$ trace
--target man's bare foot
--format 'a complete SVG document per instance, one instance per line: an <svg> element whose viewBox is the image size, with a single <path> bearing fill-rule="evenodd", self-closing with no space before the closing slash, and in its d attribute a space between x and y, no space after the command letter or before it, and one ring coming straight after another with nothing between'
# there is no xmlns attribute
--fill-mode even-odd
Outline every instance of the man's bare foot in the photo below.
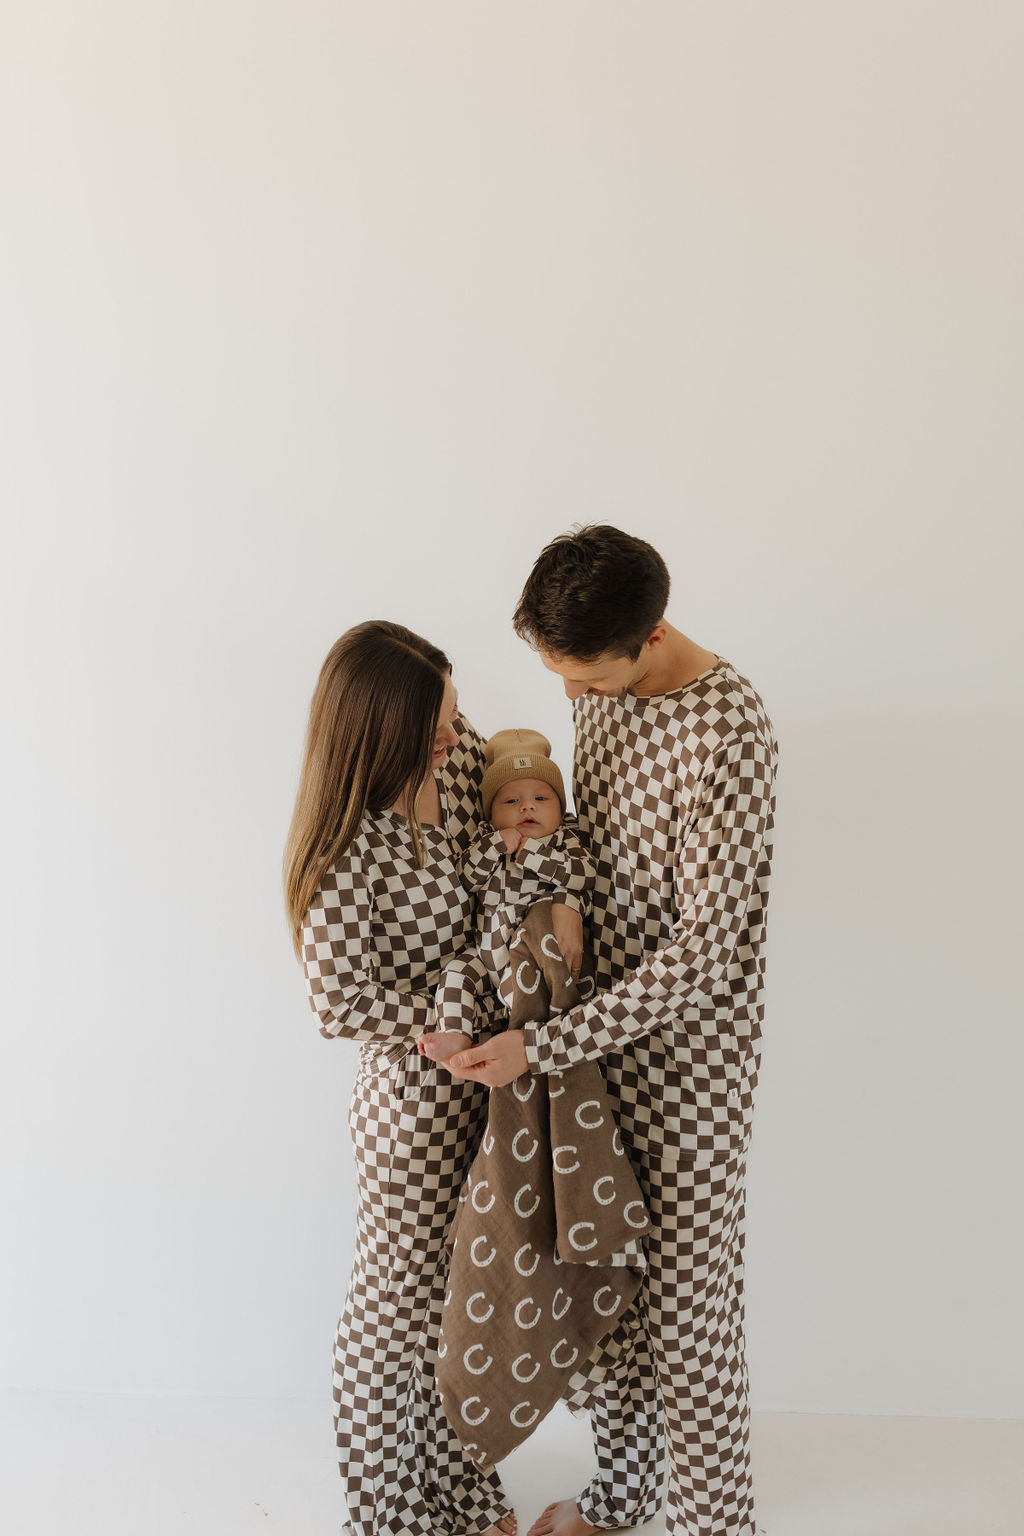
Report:
<svg viewBox="0 0 1024 1536"><path fill-rule="evenodd" d="M574 1498L549 1504L530 1528L527 1536L590 1536L597 1529L588 1523L579 1513Z"/></svg>

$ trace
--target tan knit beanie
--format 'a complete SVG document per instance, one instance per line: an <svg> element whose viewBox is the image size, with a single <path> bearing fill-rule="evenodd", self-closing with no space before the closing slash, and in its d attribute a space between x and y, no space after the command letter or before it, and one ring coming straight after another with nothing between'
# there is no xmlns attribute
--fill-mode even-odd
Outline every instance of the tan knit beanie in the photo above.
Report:
<svg viewBox="0 0 1024 1536"><path fill-rule="evenodd" d="M551 743L539 732L521 729L508 729L497 733L486 742L484 750L487 765L482 784L482 802L484 815L489 817L492 803L499 789L511 781L527 778L539 780L551 786L557 794L564 812L566 800L562 776L557 766L550 758Z"/></svg>

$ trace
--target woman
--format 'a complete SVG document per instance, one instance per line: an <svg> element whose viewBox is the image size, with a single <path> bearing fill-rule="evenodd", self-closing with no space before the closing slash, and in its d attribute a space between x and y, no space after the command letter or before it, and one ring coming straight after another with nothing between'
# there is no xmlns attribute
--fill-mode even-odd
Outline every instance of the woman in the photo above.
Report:
<svg viewBox="0 0 1024 1536"><path fill-rule="evenodd" d="M357 1167L358 1193L356 1255L335 1346L334 1397L338 1452L350 1517L348 1536L511 1536L517 1525L496 1473L481 1474L465 1456L440 1407L433 1374L444 1289L444 1238L487 1117L487 1089L452 1078L417 1050L417 1036L434 1024L433 992L445 966L473 939L473 904L458 878L455 861L478 829L481 740L460 718L448 660L440 650L396 624L368 621L339 638L323 665L312 703L305 755L285 860L286 897L294 937L321 1032L363 1042L349 1116Z"/></svg>

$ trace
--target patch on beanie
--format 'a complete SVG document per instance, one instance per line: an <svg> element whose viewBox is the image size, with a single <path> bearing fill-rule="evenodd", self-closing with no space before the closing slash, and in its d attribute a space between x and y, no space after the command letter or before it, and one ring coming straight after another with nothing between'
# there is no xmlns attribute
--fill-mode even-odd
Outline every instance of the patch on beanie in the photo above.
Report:
<svg viewBox="0 0 1024 1536"><path fill-rule="evenodd" d="M532 766L532 757L528 756L519 756L512 759L513 769L518 770Z"/></svg>

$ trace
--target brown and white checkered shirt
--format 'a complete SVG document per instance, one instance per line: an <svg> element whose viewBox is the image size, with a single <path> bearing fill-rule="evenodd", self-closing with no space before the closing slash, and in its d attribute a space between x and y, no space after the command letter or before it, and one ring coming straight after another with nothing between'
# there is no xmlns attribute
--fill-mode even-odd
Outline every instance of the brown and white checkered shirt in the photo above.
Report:
<svg viewBox="0 0 1024 1536"><path fill-rule="evenodd" d="M410 1049L414 1036L436 1027L434 993L445 967L475 941L475 899L461 879L460 863L483 826L480 791L484 768L483 739L461 715L455 720L460 738L437 773L443 824L422 826L428 854L425 866L419 869L405 816L391 811L367 813L351 846L325 876L305 918L301 950L309 997L322 1034L364 1042L364 1056L378 1053L393 1061ZM480 1003L486 1024L501 1018L498 998L485 996ZM575 892L549 892L560 900L577 903Z"/></svg>
<svg viewBox="0 0 1024 1536"><path fill-rule="evenodd" d="M461 737L437 775L442 811L442 826L424 825L427 863L419 869L405 816L391 811L367 813L352 844L324 878L308 912L302 934L302 955L308 994L322 1034L380 1045L391 1058L408 1051L413 1036L434 1026L434 992L444 968L474 940L474 900L460 879L458 863L481 825L480 790L484 766L482 737L460 716L455 723Z"/></svg>
<svg viewBox="0 0 1024 1536"><path fill-rule="evenodd" d="M534 900L555 895L583 913L590 911L590 892L596 869L571 820L543 839L529 839L512 858L508 854L500 832L484 827L459 864L463 882L476 895L479 905L478 952L495 987L499 984L510 961L508 945L515 927L522 921Z"/></svg>
<svg viewBox="0 0 1024 1536"><path fill-rule="evenodd" d="M599 996L566 1014L524 1029L530 1068L548 1072L602 1056L625 1139L642 1158L699 1163L734 1154L745 1147L760 1056L765 925L773 836L777 747L771 722L754 687L722 658L683 689L655 697L583 695L577 702L574 786L579 824L598 864L594 893L593 942Z"/></svg>

